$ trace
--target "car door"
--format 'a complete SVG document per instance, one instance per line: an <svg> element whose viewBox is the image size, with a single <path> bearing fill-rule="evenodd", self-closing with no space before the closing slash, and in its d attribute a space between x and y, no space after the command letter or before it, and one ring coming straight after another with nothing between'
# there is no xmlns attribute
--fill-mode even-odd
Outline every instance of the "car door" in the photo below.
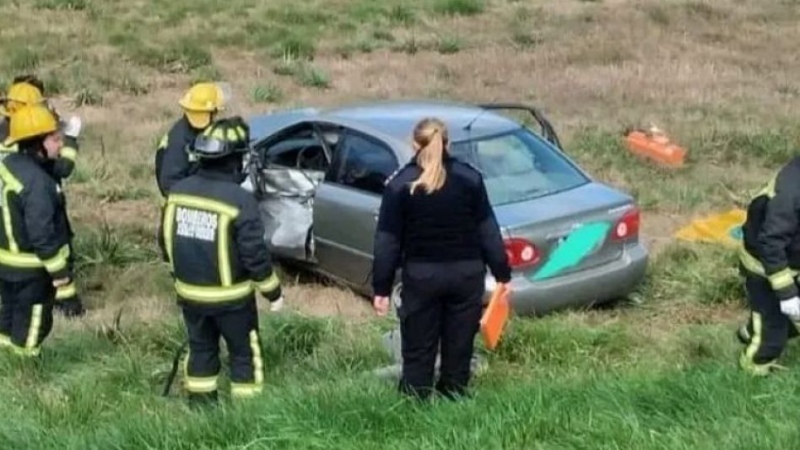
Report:
<svg viewBox="0 0 800 450"><path fill-rule="evenodd" d="M320 129L313 123L307 122L292 126L256 144L252 156L256 163L249 165L250 174L249 185L244 187L256 191L259 202L259 211L265 226L265 239L271 251L277 256L305 262L316 262L313 222L314 196L330 166L330 153L321 136Z"/></svg>
<svg viewBox="0 0 800 450"><path fill-rule="evenodd" d="M391 147L375 137L350 129L344 129L333 156L325 181L317 190L314 214L314 225L317 257L321 269L358 287L362 287L369 281L373 251L374 234L385 181L399 166L397 157Z"/></svg>

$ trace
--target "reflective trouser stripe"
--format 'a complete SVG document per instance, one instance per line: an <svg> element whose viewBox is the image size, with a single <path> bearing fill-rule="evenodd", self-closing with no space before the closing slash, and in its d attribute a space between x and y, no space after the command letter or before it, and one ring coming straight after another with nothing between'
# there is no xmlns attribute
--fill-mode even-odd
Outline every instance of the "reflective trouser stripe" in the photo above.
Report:
<svg viewBox="0 0 800 450"><path fill-rule="evenodd" d="M77 290L75 285L72 281L67 284L58 287L56 291L56 300L62 300L74 297L77 295Z"/></svg>
<svg viewBox="0 0 800 450"><path fill-rule="evenodd" d="M750 343L745 350L745 353L751 364L761 344L763 331L762 319L760 314L756 312L752 312L752 320L753 332Z"/></svg>
<svg viewBox="0 0 800 450"><path fill-rule="evenodd" d="M253 396L263 391L264 377L264 364L257 330L251 330L249 334L249 339L252 355L253 379L253 383L231 383L231 395L235 397L248 397Z"/></svg>
<svg viewBox="0 0 800 450"><path fill-rule="evenodd" d="M37 304L32 306L31 312L30 323L25 340L24 346L15 345L10 336L4 334L0 334L0 347L8 347L17 355L27 357L34 357L40 354L39 336L41 332L43 316L43 304Z"/></svg>
<svg viewBox="0 0 800 450"><path fill-rule="evenodd" d="M188 373L188 368L191 355L191 351L187 349L187 354L184 360L183 368L184 378L184 386L186 390L192 393L207 393L216 391L218 387L217 382L217 376L197 377L190 376Z"/></svg>
<svg viewBox="0 0 800 450"><path fill-rule="evenodd" d="M255 396L263 391L263 385L250 384L242 383L231 383L231 396L238 398L243 398Z"/></svg>
<svg viewBox="0 0 800 450"><path fill-rule="evenodd" d="M187 376L185 380L185 386L187 391L194 393L207 393L212 392L217 390L217 377L195 377Z"/></svg>
<svg viewBox="0 0 800 450"><path fill-rule="evenodd" d="M176 279L175 286L178 295L187 300L203 303L216 303L237 300L244 298L253 293L253 285L249 281L226 287L216 286L211 287L191 285Z"/></svg>

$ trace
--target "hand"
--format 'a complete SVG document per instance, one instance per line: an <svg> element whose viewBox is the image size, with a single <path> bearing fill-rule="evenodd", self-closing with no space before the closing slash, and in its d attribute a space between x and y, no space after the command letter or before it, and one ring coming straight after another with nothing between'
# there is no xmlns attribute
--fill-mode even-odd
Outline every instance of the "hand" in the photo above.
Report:
<svg viewBox="0 0 800 450"><path fill-rule="evenodd" d="M373 306L378 316L384 316L388 314L389 306L389 297L383 296L375 296L373 300Z"/></svg>
<svg viewBox="0 0 800 450"><path fill-rule="evenodd" d="M76 138L79 136L81 130L82 124L80 117L75 116L71 116L68 120L64 128L64 134L69 137Z"/></svg>
<svg viewBox="0 0 800 450"><path fill-rule="evenodd" d="M800 320L800 297L796 296L786 300L780 301L780 308L782 313L787 316L793 320Z"/></svg>
<svg viewBox="0 0 800 450"><path fill-rule="evenodd" d="M67 278L54 279L52 283L54 287L58 288L59 287L67 284L70 282L70 278L66 277Z"/></svg>
<svg viewBox="0 0 800 450"><path fill-rule="evenodd" d="M278 312L282 310L284 306L284 297L282 296L275 301L270 303L270 311L273 312Z"/></svg>

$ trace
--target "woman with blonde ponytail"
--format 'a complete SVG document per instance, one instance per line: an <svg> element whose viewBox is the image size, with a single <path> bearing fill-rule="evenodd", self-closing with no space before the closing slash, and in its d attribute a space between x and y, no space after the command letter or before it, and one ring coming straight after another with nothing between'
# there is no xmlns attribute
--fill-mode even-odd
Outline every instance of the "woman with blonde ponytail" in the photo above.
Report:
<svg viewBox="0 0 800 450"><path fill-rule="evenodd" d="M389 308L389 296L393 288L397 269L402 271L401 304L397 306L401 335L402 373L399 387L402 393L425 399L435 392L451 399L465 395L469 383L474 337L478 331L485 288L486 265L499 284L509 283L511 273L499 228L489 201L481 174L470 166L451 157L448 152L449 139L446 125L437 118L425 118L414 127L412 143L415 155L409 163L395 174L386 185L380 210L374 246L373 275L374 306L378 315L385 315ZM440 376L434 387L436 352L440 351Z"/></svg>

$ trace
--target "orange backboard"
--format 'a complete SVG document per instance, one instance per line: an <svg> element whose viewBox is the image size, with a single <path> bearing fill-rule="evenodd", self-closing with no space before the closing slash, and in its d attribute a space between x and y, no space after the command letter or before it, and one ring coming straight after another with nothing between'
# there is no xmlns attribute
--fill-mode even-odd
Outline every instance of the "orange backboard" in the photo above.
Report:
<svg viewBox="0 0 800 450"><path fill-rule="evenodd" d="M490 350L494 350L499 342L501 336L504 330L510 314L510 310L509 293L505 285L499 285L494 291L487 307L483 313L480 323L480 330L486 347Z"/></svg>

